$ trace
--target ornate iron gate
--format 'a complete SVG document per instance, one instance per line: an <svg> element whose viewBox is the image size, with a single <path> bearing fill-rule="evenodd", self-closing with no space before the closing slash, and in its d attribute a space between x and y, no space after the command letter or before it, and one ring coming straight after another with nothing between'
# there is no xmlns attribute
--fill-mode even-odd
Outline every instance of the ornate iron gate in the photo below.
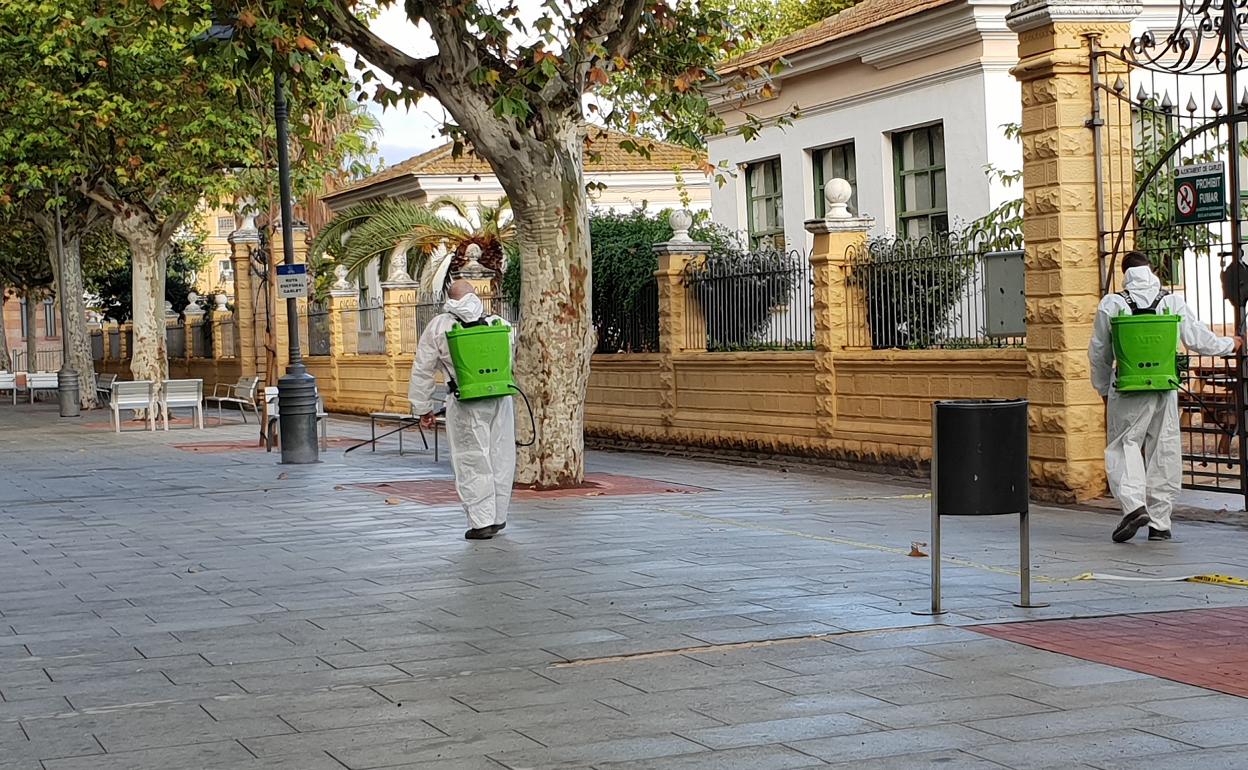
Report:
<svg viewBox="0 0 1248 770"><path fill-rule="evenodd" d="M1245 316L1241 276L1248 280L1248 265L1242 264L1243 219L1244 123L1248 118L1248 78L1239 78L1248 50L1243 34L1248 22L1248 0L1180 0L1179 16L1172 31L1162 37L1147 31L1120 50L1102 50L1096 37L1089 37L1092 80L1092 127L1096 162L1096 211L1100 236L1102 294L1117 290L1118 261L1126 251L1137 250L1148 254L1165 284L1184 297L1194 312L1221 334L1243 333ZM1193 357L1185 387L1180 391L1185 487L1243 494L1248 503L1248 435L1244 423L1246 393L1243 358L1214 359ZM1218 163L1224 175L1218 183Z"/></svg>

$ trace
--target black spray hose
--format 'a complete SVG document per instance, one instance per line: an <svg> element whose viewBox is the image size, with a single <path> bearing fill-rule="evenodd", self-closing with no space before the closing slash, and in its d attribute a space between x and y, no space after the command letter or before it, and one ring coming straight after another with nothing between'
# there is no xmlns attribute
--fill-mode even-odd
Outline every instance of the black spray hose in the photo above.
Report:
<svg viewBox="0 0 1248 770"><path fill-rule="evenodd" d="M522 447L529 447L534 445L536 440L536 427L534 414L526 394L513 384L512 389L523 398L530 417L531 427L531 434L532 438L526 443L517 442L517 446Z"/></svg>

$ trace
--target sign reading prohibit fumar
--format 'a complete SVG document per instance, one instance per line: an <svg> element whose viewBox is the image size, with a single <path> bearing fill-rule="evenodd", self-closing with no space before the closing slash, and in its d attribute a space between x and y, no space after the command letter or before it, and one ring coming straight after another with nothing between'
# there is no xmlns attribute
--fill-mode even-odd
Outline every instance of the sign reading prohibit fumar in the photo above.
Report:
<svg viewBox="0 0 1248 770"><path fill-rule="evenodd" d="M1178 167L1176 171L1175 190L1175 224L1194 224L1218 222L1226 219L1225 166L1223 162Z"/></svg>

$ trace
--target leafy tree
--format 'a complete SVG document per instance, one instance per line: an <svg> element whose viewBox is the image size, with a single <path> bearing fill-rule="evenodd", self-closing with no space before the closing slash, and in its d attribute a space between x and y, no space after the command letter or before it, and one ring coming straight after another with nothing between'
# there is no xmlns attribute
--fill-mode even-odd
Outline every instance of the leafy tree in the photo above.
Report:
<svg viewBox="0 0 1248 770"><path fill-rule="evenodd" d="M861 0L717 0L716 5L733 13L740 19L739 24L753 28L757 31L756 44L765 44L802 30L861 2Z"/></svg>
<svg viewBox="0 0 1248 770"><path fill-rule="evenodd" d="M118 323L130 322L133 308L131 262L127 244L113 233L105 231L88 237L85 243L87 290L96 297L98 310L107 318ZM170 245L162 302L169 302L179 313L189 303L189 294L193 292L197 273L211 261L211 255L206 248L205 235L198 231L183 231L175 236Z"/></svg>
<svg viewBox="0 0 1248 770"><path fill-rule="evenodd" d="M0 221L0 286L12 289L14 297L25 301L25 319L28 332L25 339L27 367L31 367L36 359L37 337L35 333L38 303L53 294L54 278L43 237L32 224L25 220L8 219ZM7 368L9 351L5 350L3 364L0 369Z"/></svg>
<svg viewBox="0 0 1248 770"><path fill-rule="evenodd" d="M263 66L242 73L237 62L195 50L209 24L205 21L185 26L171 23L151 7L188 18L202 8L196 0L151 0L151 4L128 2L10 0L0 5L0 187L8 204L48 209L49 193L57 182L64 193L76 192L105 212L112 229L130 245L135 349L130 368L136 378L162 381L167 371L163 309L164 283L171 240L200 202L228 202L247 191L251 172L267 169L263 144L273 125L265 119L272 90L260 101L255 93L273 81ZM292 133L306 150L315 145L306 116L331 112L347 101L345 66L340 58L329 55L307 62L306 77L292 93ZM296 178L320 184L326 170L305 163Z"/></svg>
<svg viewBox="0 0 1248 770"><path fill-rule="evenodd" d="M582 164L590 111L608 124L624 128L650 126L650 117L662 122L664 136L692 144L723 127L702 89L715 81L714 64L734 51L742 34L729 13L697 2L670 3L659 0L544 0L539 18L527 22L519 0L490 3L413 0L403 6L411 23L428 27L438 52L420 59L386 42L368 26L368 6L343 0L265 0L245 3L223 1L249 34L242 48L301 68L316 48L334 41L351 47L394 84L377 84L372 96L385 106L411 102L426 93L438 99L454 121L445 131L490 164L511 203L523 259L521 324L516 371L532 402L538 426L535 444L522 455L518 479L544 488L575 484L583 478L583 405L594 338L590 308L591 274L587 203ZM623 149L645 154L649 143L641 139L622 142ZM765 68L753 68L744 76L765 75ZM362 79L375 83L373 70L364 70Z"/></svg>

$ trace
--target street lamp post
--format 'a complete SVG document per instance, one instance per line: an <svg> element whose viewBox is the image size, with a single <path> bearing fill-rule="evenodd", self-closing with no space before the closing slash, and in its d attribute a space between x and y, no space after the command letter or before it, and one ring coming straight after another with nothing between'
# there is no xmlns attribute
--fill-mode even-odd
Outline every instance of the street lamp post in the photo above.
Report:
<svg viewBox="0 0 1248 770"><path fill-rule="evenodd" d="M80 417L80 384L78 372L71 366L69 333L70 327L70 306L67 300L65 279L66 269L59 189L57 182L53 191L57 198L55 217L56 216L57 287L58 302L60 307L61 322L62 364L58 372L58 390L59 414L63 417Z"/></svg>
<svg viewBox="0 0 1248 770"><path fill-rule="evenodd" d="M317 423L317 394L315 377L308 372L302 359L298 319L297 298L287 298L287 314L289 349L289 363L285 374L278 382L279 428L282 464L305 464L318 462ZM283 263L290 266L295 263L293 237L293 211L288 140L288 107L280 71L274 70L275 98L274 102L277 146L283 251ZM271 269L270 280L274 280L276 270Z"/></svg>

